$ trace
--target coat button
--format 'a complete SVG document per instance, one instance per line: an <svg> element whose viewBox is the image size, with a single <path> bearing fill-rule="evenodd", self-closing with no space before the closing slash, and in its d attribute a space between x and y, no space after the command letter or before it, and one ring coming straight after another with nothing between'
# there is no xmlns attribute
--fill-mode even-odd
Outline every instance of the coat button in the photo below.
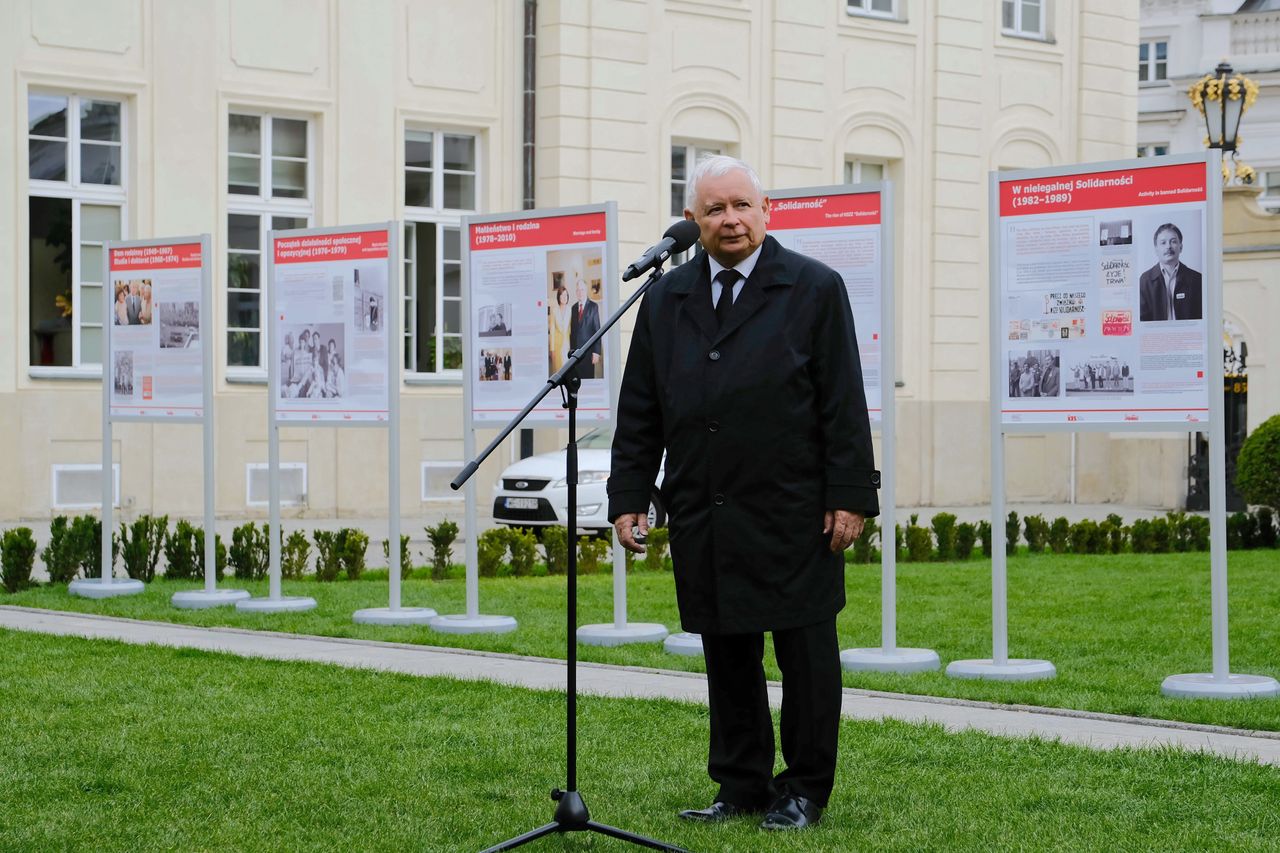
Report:
<svg viewBox="0 0 1280 853"><path fill-rule="evenodd" d="M709 432L714 433L718 432L720 427L719 422L714 420L709 422L708 427Z"/></svg>
<svg viewBox="0 0 1280 853"><path fill-rule="evenodd" d="M716 494L713 499L714 504L717 506L722 506L725 502L725 498L723 494Z"/></svg>
<svg viewBox="0 0 1280 853"><path fill-rule="evenodd" d="M710 351L708 356L710 360L714 361L718 361L721 356L720 352L717 350Z"/></svg>

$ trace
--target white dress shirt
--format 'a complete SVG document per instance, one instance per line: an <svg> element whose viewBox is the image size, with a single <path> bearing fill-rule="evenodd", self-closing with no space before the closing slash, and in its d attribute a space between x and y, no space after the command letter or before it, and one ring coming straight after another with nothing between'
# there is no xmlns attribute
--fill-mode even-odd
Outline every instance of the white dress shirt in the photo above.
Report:
<svg viewBox="0 0 1280 853"><path fill-rule="evenodd" d="M751 255L733 267L741 276L734 285L731 298L735 303L746 281L752 272L758 261L763 245L762 243ZM708 258L712 283L712 305L717 306L723 286L716 278L719 273L726 268L708 253Z"/></svg>

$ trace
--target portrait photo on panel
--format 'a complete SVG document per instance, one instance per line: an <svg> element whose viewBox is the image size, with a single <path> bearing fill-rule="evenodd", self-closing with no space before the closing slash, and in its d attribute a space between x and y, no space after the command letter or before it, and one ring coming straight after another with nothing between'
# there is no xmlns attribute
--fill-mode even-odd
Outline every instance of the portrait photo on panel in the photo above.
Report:
<svg viewBox="0 0 1280 853"><path fill-rule="evenodd" d="M1059 349L1037 349L1019 353L1014 351L1008 354L1008 396L1012 398L1033 397L1059 397L1061 393L1060 364L1061 358Z"/></svg>
<svg viewBox="0 0 1280 853"><path fill-rule="evenodd" d="M600 327L603 315L603 251L599 246L585 249L556 250L547 252L548 356L548 369L552 374L562 368L568 355L590 339ZM581 379L603 378L604 374L603 341L597 341L578 363L577 374Z"/></svg>
<svg viewBox="0 0 1280 853"><path fill-rule="evenodd" d="M385 321L386 275L385 266L377 265L356 267L353 271L353 289L354 327L358 332L375 333L380 331Z"/></svg>
<svg viewBox="0 0 1280 853"><path fill-rule="evenodd" d="M196 301L184 301L180 302L159 302L160 349L180 349L197 348L199 344L199 315L200 303Z"/></svg>
<svg viewBox="0 0 1280 853"><path fill-rule="evenodd" d="M1200 211L1190 210L1177 212L1161 211L1155 216L1136 221L1135 230L1141 243L1135 246L1138 266L1142 271L1139 277L1139 320L1143 322L1198 320L1203 318L1203 289L1202 285L1203 255Z"/></svg>
<svg viewBox="0 0 1280 853"><path fill-rule="evenodd" d="M512 333L512 308L511 303L481 305L477 311L477 328L479 337L510 337Z"/></svg>
<svg viewBox="0 0 1280 853"><path fill-rule="evenodd" d="M480 350L478 364L479 380L483 382L496 381L510 381L512 377L512 348L487 348Z"/></svg>
<svg viewBox="0 0 1280 853"><path fill-rule="evenodd" d="M116 282L112 324L119 326L151 325L153 316L152 285L151 279L135 279Z"/></svg>
<svg viewBox="0 0 1280 853"><path fill-rule="evenodd" d="M1067 397L1097 396L1102 397L1128 396L1134 394L1134 379L1128 356L1113 354L1081 354L1070 356L1067 367L1066 392Z"/></svg>
<svg viewBox="0 0 1280 853"><path fill-rule="evenodd" d="M340 399L346 396L346 368L345 323L285 323L281 325L280 370L279 386L281 399Z"/></svg>

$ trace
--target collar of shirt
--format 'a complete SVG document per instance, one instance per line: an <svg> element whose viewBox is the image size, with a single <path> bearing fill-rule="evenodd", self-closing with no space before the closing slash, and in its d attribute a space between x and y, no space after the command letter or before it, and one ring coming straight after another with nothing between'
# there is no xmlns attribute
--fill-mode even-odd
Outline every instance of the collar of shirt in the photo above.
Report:
<svg viewBox="0 0 1280 853"><path fill-rule="evenodd" d="M1175 264L1171 267L1168 267L1162 264L1160 266L1161 273L1167 285L1173 281L1180 267L1180 262Z"/></svg>
<svg viewBox="0 0 1280 853"><path fill-rule="evenodd" d="M759 259L763 246L763 242L751 255L733 267L741 276L734 285L732 298L735 302L738 297L746 280L752 273ZM717 304L723 286L715 277L726 268L708 253L707 257L710 267L710 275L712 283L712 299L713 305Z"/></svg>

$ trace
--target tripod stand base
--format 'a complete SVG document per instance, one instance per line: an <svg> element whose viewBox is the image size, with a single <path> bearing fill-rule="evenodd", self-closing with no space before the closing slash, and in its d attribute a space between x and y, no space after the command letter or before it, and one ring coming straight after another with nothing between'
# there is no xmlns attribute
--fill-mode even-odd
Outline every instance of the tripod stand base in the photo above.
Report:
<svg viewBox="0 0 1280 853"><path fill-rule="evenodd" d="M68 586L68 592L73 595L93 599L98 599L139 594L145 590L145 585L141 580L131 579L113 579L109 582L97 578L73 580Z"/></svg>
<svg viewBox="0 0 1280 853"><path fill-rule="evenodd" d="M940 666L940 661L936 652L928 649L906 648L896 648L890 651L883 648L857 648L841 651L840 656L842 668L849 671L861 671L884 672L904 674L937 670Z"/></svg>
<svg viewBox="0 0 1280 853"><path fill-rule="evenodd" d="M1280 695L1280 684L1275 679L1265 676L1237 674L1228 674L1225 678L1217 679L1210 672L1169 676L1162 683L1161 691L1164 695L1177 698L1212 698L1227 699L1250 698L1269 698Z"/></svg>
<svg viewBox="0 0 1280 853"><path fill-rule="evenodd" d="M202 590L194 591L183 591L174 593L171 599L171 606L180 609L206 609L223 606L231 606L240 601L249 599L252 595L246 590L222 588L209 591Z"/></svg>
<svg viewBox="0 0 1280 853"><path fill-rule="evenodd" d="M678 632L667 637L664 642L664 651L671 654L690 656L699 656L703 654L702 642L700 634L684 632Z"/></svg>
<svg viewBox="0 0 1280 853"><path fill-rule="evenodd" d="M669 851L673 853L689 853L682 848L592 821L581 795L576 791L561 791L557 789L551 792L552 799L558 802L552 822L486 849L481 853L495 853L516 848L550 834L570 832L593 832L622 840L632 844L650 849Z"/></svg>
<svg viewBox="0 0 1280 853"><path fill-rule="evenodd" d="M577 631L578 642L585 645L606 646L615 646L631 643L660 642L668 636L668 632L664 625L653 623L628 623L620 626L613 624L595 624L580 626Z"/></svg>
<svg viewBox="0 0 1280 853"><path fill-rule="evenodd" d="M517 621L512 617L497 615L483 615L469 616L465 614L454 614L452 615L438 615L431 619L428 624L431 629L438 632L452 634L507 633L517 629Z"/></svg>

